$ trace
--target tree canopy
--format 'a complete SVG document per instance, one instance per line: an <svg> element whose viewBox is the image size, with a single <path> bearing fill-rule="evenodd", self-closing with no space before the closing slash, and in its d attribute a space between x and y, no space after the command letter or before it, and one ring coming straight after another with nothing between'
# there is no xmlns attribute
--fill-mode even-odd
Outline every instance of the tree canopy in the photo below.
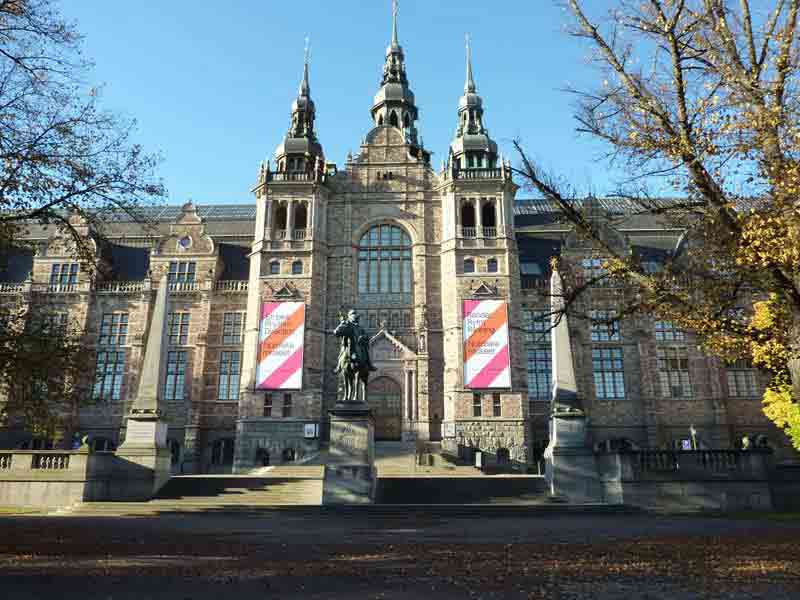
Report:
<svg viewBox="0 0 800 600"><path fill-rule="evenodd" d="M80 33L60 13L54 0L0 0L0 262L25 243L26 229L32 225L52 225L61 238L56 245L80 258L83 271L91 271L97 264L97 252L110 212L124 211L136 217L138 207L153 203L167 194L155 171L160 157L148 154L134 141L135 123L100 107L99 90L89 84L92 65L83 55ZM56 328L46 301L27 304L5 302L0 308L0 395L3 401L3 417L20 420L31 433L51 438L66 435L75 424L79 406L91 399L87 383L91 366L82 328L65 314L67 320Z"/></svg>
<svg viewBox="0 0 800 600"><path fill-rule="evenodd" d="M0 249L15 244L27 223L52 224L72 238L80 252L90 259L92 249L69 222L69 215L78 213L98 232L103 232L104 218L110 208L134 213L137 206L164 197L165 189L154 173L159 157L147 154L132 138L136 124L101 108L98 101L99 90L88 83L92 65L82 54L81 38L74 25L63 18L52 0L0 0Z"/></svg>
<svg viewBox="0 0 800 600"><path fill-rule="evenodd" d="M590 2L566 0L572 35L585 43L598 78L594 89L569 89L576 99L577 131L604 142L609 160L629 174L613 194L627 200L635 212L646 213L686 232L680 250L653 272L634 254L615 248L603 238L596 222L573 199L576 193L556 174L544 172L517 142L521 165L519 172L527 184L552 202L581 235L591 240L606 258L607 276L625 281L636 301L625 310L645 310L695 332L709 352L726 360L745 358L772 374L772 383L765 397L765 413L800 446L800 406L791 392L792 373L800 355L800 131L799 60L797 27L800 0L616 0L606 16L590 15Z"/></svg>

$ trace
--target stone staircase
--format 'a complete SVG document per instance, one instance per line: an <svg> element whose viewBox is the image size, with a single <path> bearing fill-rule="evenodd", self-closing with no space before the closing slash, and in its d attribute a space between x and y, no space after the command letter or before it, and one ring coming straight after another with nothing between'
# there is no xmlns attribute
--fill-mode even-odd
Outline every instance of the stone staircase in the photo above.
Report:
<svg viewBox="0 0 800 600"><path fill-rule="evenodd" d="M215 475L177 476L170 479L153 500L146 502L87 502L57 512L56 514L91 516L115 515L128 516L141 516L174 513L256 512L273 508L290 507L312 507L321 505L324 470L321 466L282 466L268 467L253 475Z"/></svg>

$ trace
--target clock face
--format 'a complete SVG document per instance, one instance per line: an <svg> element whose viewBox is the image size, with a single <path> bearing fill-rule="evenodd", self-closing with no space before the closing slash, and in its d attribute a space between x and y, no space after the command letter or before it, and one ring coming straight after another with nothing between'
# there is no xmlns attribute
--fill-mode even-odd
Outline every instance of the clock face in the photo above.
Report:
<svg viewBox="0 0 800 600"><path fill-rule="evenodd" d="M192 239L189 236L185 236L179 240L179 243L182 248L187 249L191 247L192 243Z"/></svg>

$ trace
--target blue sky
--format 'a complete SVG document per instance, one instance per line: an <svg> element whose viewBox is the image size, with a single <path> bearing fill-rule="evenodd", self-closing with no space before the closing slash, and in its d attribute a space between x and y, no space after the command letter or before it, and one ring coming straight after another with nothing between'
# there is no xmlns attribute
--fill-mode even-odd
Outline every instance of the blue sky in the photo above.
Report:
<svg viewBox="0 0 800 600"><path fill-rule="evenodd" d="M180 203L191 197L197 204L253 202L250 193L260 161L270 156L288 128L291 105L301 76L305 35L312 36L311 87L317 110L317 132L328 159L342 166L349 149L356 150L371 126L369 110L378 87L391 24L391 0L307 0L291 2L271 0L147 0L132 3L103 0L62 0L62 10L85 36L85 53L95 61L94 83L103 85L103 105L138 121L137 141L165 158L159 170L170 192L170 203ZM455 130L457 102L464 85L464 35L472 35L476 81L486 107L486 125L506 156L512 156L511 141L517 136L543 165L567 178L580 192L607 193L613 185L613 176L601 158L601 147L574 132L571 97L559 89L567 85L593 84L600 77L586 64L587 48L563 31L569 16L551 0L516 0L488 2L475 0L402 0L400 6L400 40L406 52L408 73L421 115L419 128L437 169ZM601 9L608 4L603 0L588 3Z"/></svg>

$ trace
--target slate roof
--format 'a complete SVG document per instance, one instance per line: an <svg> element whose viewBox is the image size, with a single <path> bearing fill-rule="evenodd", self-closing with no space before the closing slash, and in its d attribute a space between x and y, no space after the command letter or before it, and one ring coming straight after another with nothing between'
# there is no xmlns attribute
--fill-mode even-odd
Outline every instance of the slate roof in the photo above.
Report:
<svg viewBox="0 0 800 600"><path fill-rule="evenodd" d="M148 274L150 249L157 237L168 234L170 227L181 214L181 205L155 207L139 210L136 219L120 211L109 211L104 217L103 235L109 240L108 250L114 265L113 278L117 280L143 280ZM548 278L550 257L559 255L567 232L571 229L550 202L539 199L524 199L514 203L514 216L523 277ZM243 280L249 277L248 247L253 238L256 204L221 205L196 206L198 213L205 221L206 231L217 243L224 266L222 280ZM593 199L594 205L612 219L614 227L629 237L633 250L647 261L662 262L676 246L681 232L672 228L663 220L651 214L636 214L639 208L631 203L616 199ZM32 251L15 251L0 258L0 281L19 282L26 280L33 263ZM46 239L55 233L55 227L31 224L27 238Z"/></svg>

